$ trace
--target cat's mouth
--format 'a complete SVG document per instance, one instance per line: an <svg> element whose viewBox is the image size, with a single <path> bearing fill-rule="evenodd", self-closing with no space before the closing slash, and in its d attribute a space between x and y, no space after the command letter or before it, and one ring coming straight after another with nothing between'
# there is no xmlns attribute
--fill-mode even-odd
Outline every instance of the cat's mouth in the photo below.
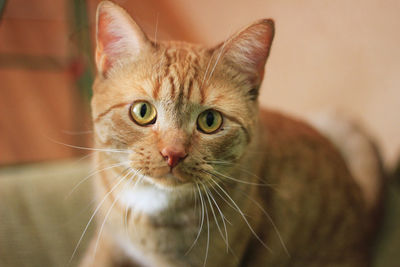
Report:
<svg viewBox="0 0 400 267"><path fill-rule="evenodd" d="M147 176L146 178L150 180L150 182L164 186L176 186L185 184L191 181L184 175L183 174L178 168L162 167L161 168L154 170L152 174Z"/></svg>

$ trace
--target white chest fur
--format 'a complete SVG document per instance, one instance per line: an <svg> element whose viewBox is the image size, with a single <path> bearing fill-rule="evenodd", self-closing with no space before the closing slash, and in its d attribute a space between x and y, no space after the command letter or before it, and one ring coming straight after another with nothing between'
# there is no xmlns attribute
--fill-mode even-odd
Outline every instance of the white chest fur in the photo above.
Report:
<svg viewBox="0 0 400 267"><path fill-rule="evenodd" d="M115 240L123 251L136 262L140 262L141 266L160 266L157 259L163 258L163 252L168 251L167 254L173 254L176 247L176 252L188 249L188 244L192 244L198 230L198 226L193 207L185 208L191 197L191 190L184 186L177 189L160 188L159 186L147 182L147 177L141 177L143 182L133 183L122 191L119 200L122 205L131 209L131 218L129 221L134 224L130 228L129 235L127 235L126 228L120 232L118 231L114 233ZM159 225L153 229L151 224L143 223L142 218L152 218L148 222L150 221ZM169 264L166 259L162 259L166 266L181 266L176 262ZM182 225L178 228L170 225L171 222L174 225ZM184 206L183 210L178 208ZM142 240L146 240L145 244Z"/></svg>
<svg viewBox="0 0 400 267"><path fill-rule="evenodd" d="M172 192L167 191L150 184L139 183L124 190L120 199L122 203L137 212L143 213L149 215L154 215L160 212L165 209L169 206L171 200L171 196Z"/></svg>

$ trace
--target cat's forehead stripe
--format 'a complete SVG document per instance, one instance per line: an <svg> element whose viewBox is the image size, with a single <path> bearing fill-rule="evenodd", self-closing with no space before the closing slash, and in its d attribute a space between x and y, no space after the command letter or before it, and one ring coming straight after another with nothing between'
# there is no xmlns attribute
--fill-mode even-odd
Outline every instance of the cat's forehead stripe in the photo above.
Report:
<svg viewBox="0 0 400 267"><path fill-rule="evenodd" d="M159 91L160 91L160 87L161 85L159 79L155 79L153 90L153 97L154 99L158 99Z"/></svg>
<svg viewBox="0 0 400 267"><path fill-rule="evenodd" d="M162 94L166 94L178 103L182 105L184 101L195 100L190 98L195 96L194 91L196 87L200 90L199 94L201 98L199 102L204 102L204 93L195 85L198 85L198 72L200 68L200 61L199 59L200 55L193 49L187 49L183 47L167 48L163 50L162 55L159 61L156 78L154 79L153 96L156 100L160 98ZM164 88L169 88L168 92L161 92Z"/></svg>
<svg viewBox="0 0 400 267"><path fill-rule="evenodd" d="M112 110L116 108L122 107L130 104L131 103L123 102L122 103L118 103L113 105L101 113L95 118L94 119L95 124L97 122L103 117L107 114Z"/></svg>

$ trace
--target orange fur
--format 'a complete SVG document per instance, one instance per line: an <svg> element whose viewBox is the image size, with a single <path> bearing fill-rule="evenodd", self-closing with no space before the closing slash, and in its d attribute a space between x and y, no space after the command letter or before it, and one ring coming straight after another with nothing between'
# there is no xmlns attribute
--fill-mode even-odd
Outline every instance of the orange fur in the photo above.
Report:
<svg viewBox="0 0 400 267"><path fill-rule="evenodd" d="M149 40L123 9L109 2L102 2L98 10L97 49L96 53L98 72L93 88L92 111L96 146L109 151L96 151L96 162L100 168L114 167L103 170L96 179L99 230L81 266L221 266L345 266L368 266L370 258L368 253L372 235L374 209L367 205L359 186L339 153L328 140L307 124L270 111L259 111L257 96L274 33L274 23L270 20L260 20L234 35L223 43L211 49L181 42L161 42L156 44ZM130 105L136 101L147 101L158 111L155 124L140 126L132 121L129 115ZM197 119L200 113L212 108L223 115L223 125L213 134L206 134L197 128ZM162 152L166 146L177 147L188 155L174 167L169 166Z"/></svg>

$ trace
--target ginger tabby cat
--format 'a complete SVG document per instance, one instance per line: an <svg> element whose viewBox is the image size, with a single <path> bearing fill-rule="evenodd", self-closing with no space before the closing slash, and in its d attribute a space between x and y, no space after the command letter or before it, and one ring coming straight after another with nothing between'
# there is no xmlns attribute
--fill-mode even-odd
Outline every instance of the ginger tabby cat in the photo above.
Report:
<svg viewBox="0 0 400 267"><path fill-rule="evenodd" d="M219 45L211 48L180 42L152 42L121 7L107 1L99 4L97 14L97 37L96 60L98 74L93 87L92 112L96 150L95 162L99 171L95 179L97 206L95 213L98 225L98 230L80 266L154 266L159 267L198 266L255 266L362 267L370 265L370 248L372 242L382 180L378 169L379 159L366 137L349 123L341 122L319 123L320 130L329 134L331 141L306 123L272 111L260 110L257 99L274 33L273 20L260 20L235 34ZM359 177L365 164L374 168L363 177ZM358 142L350 142L348 135L352 136Z"/></svg>

